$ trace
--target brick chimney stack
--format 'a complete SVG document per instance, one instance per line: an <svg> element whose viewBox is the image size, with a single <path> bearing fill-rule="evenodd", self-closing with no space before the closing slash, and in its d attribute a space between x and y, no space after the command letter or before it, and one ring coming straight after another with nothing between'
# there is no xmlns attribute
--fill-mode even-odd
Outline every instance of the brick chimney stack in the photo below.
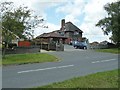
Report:
<svg viewBox="0 0 120 90"><path fill-rule="evenodd" d="M64 31L65 27L65 19L62 19L61 22L61 30Z"/></svg>

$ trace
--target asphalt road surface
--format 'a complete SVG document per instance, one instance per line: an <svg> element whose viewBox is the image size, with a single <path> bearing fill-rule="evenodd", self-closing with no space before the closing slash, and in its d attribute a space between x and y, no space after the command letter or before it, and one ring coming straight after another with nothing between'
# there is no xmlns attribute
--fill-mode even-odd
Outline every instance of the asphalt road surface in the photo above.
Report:
<svg viewBox="0 0 120 90"><path fill-rule="evenodd" d="M54 55L61 59L59 62L52 62L42 63L30 64L15 66L6 66L2 67L2 87L5 88L28 88L40 86L50 84L54 82L57 82L69 79L75 77L82 76L93 73L105 71L116 69L118 68L118 55L116 54L104 53L96 52L92 50L87 50L75 49L70 46L65 46L65 50L64 52L58 51L60 52L45 52Z"/></svg>

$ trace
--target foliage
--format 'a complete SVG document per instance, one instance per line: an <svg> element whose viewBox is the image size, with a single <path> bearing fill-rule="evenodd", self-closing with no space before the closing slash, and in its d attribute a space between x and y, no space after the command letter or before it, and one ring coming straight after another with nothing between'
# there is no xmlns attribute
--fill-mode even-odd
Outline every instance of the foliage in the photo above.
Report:
<svg viewBox="0 0 120 90"><path fill-rule="evenodd" d="M110 3L106 4L104 7L104 8L107 12L108 16L100 20L99 21L96 25L97 26L101 27L101 28L103 31L105 35L109 35L107 34L112 33L112 35L110 39L112 40L117 44L119 44L120 42L120 37L119 39L120 31L120 1L112 3Z"/></svg>
<svg viewBox="0 0 120 90"><path fill-rule="evenodd" d="M18 8L13 5L13 2L5 2L1 3L1 8L2 20L1 19L2 23L2 34L6 42L6 40L8 40L8 38L6 38L6 36L9 37L9 38L9 40L11 40L10 38L12 38L14 38L10 36L15 36L15 37L18 36L20 38L30 38L32 35L32 31L33 33L32 29L36 27L38 24L43 22L44 20L38 16L33 16L32 14L32 10L29 10L28 7L24 7L20 6Z"/></svg>
<svg viewBox="0 0 120 90"><path fill-rule="evenodd" d="M1 3L0 4L0 8L1 16L0 20L2 23L2 39L5 43L4 47L3 56L4 56L6 50L7 44L11 42L14 39L21 39L19 38L27 39L31 39L33 36L33 29L37 27L40 23L43 23L44 19L43 20L42 16L39 16L33 15L33 11L29 9L27 8L29 7L21 6L15 7L13 3L14 2L3 2Z"/></svg>

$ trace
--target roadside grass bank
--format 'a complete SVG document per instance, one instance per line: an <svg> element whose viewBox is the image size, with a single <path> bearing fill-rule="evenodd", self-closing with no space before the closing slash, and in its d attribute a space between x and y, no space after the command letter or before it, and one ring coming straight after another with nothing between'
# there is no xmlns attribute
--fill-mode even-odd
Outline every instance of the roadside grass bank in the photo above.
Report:
<svg viewBox="0 0 120 90"><path fill-rule="evenodd" d="M45 89L50 88L118 88L119 79L118 78L118 69L114 70L102 72L100 72L93 74L92 74L85 76L80 77L76 77L72 79L63 81L64 82L58 82L48 85L35 88L29 90L39 90L41 88L47 88Z"/></svg>
<svg viewBox="0 0 120 90"><path fill-rule="evenodd" d="M36 53L32 54L31 53L27 54L16 54L6 55L5 58L2 59L2 65L18 65L23 64L36 63L50 62L54 62L60 60L56 57L45 53Z"/></svg>
<svg viewBox="0 0 120 90"><path fill-rule="evenodd" d="M120 54L120 50L117 48L114 48L110 49L98 49L94 51L101 52L105 52L109 53Z"/></svg>

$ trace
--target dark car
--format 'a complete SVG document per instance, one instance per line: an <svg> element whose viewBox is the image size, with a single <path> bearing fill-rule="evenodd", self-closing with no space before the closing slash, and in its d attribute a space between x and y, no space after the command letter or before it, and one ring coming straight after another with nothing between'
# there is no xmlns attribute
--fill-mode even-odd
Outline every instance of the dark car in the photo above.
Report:
<svg viewBox="0 0 120 90"><path fill-rule="evenodd" d="M78 49L76 48L81 49L87 49L87 44L85 42L81 42L75 41L73 47L74 45L74 48Z"/></svg>

